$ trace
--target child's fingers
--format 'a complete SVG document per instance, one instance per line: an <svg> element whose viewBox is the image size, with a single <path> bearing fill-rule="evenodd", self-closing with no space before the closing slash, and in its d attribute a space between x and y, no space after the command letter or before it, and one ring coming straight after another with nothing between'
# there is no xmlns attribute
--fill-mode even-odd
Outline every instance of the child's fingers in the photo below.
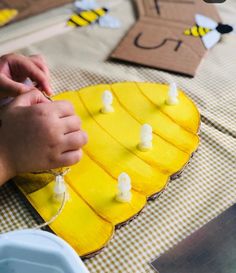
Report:
<svg viewBox="0 0 236 273"><path fill-rule="evenodd" d="M49 95L51 95L52 91L50 85L49 80L45 73L32 61L28 58L24 56L20 55L14 55L11 57L9 57L9 61L8 59L10 69L12 74L12 79L20 81L20 80L24 80L28 77L29 78L33 81L37 83L37 87L44 91Z"/></svg>
<svg viewBox="0 0 236 273"><path fill-rule="evenodd" d="M10 96L14 97L20 94L27 92L32 88L30 87L12 80L3 74L0 74L0 87L1 85L0 93L0 97Z"/></svg>
<svg viewBox="0 0 236 273"><path fill-rule="evenodd" d="M83 147L87 142L87 134L81 130L76 132L70 133L64 136L65 138L65 144L63 153L70 151L75 151Z"/></svg>
<svg viewBox="0 0 236 273"><path fill-rule="evenodd" d="M32 90L26 93L20 95L15 99L12 101L10 105L15 107L16 106L30 106L35 104L44 103L48 103L49 101L39 90L35 89Z"/></svg>
<svg viewBox="0 0 236 273"><path fill-rule="evenodd" d="M49 80L50 76L49 69L48 69L45 59L44 60L43 56L39 55L31 55L30 58L33 63L40 69L45 73Z"/></svg>
<svg viewBox="0 0 236 273"><path fill-rule="evenodd" d="M73 105L69 102L68 101L64 101L60 100L62 101L53 101L53 104L59 117L59 118L63 118L68 117L74 115L74 109Z"/></svg>
<svg viewBox="0 0 236 273"><path fill-rule="evenodd" d="M73 151L69 151L61 154L59 161L58 159L58 164L61 166L69 166L73 165L77 163L81 160L82 156L82 152L83 153L81 149L79 150Z"/></svg>
<svg viewBox="0 0 236 273"><path fill-rule="evenodd" d="M37 83L37 87L41 89L41 91L45 91L48 95L52 95L53 92L52 91L50 84L49 79L46 73L40 69L38 65L36 65L33 61L31 62L24 62L22 63L23 69L25 69L24 73L27 73L27 76L33 81Z"/></svg>
<svg viewBox="0 0 236 273"><path fill-rule="evenodd" d="M78 131L81 129L81 121L79 117L75 115L67 117L66 117L62 119L62 120L64 124L64 134L66 134Z"/></svg>
<svg viewBox="0 0 236 273"><path fill-rule="evenodd" d="M43 56L39 55L31 55L29 58L46 76L47 77L50 88L49 92L45 92L49 95L52 95L53 94L50 82L50 73L47 65L45 60Z"/></svg>

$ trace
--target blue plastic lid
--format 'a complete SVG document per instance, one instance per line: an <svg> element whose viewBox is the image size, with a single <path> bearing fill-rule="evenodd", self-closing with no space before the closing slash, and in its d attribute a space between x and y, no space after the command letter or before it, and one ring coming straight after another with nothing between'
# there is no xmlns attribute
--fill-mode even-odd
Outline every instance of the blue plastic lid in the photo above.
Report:
<svg viewBox="0 0 236 273"><path fill-rule="evenodd" d="M72 273L89 273L82 261L75 251L62 239L48 232L39 230L32 230L28 230L16 231L7 233L0 235L0 272L3 273Z"/></svg>

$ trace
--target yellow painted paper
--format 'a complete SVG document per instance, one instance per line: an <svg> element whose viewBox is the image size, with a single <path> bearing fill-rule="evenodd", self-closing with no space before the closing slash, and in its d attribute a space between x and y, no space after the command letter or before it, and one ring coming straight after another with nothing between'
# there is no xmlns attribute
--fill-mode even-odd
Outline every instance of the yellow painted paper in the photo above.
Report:
<svg viewBox="0 0 236 273"><path fill-rule="evenodd" d="M73 104L75 111L82 120L82 127L89 135L89 142L84 148L84 155L81 162L71 167L71 171L65 177L70 194L70 199L61 215L49 226L53 231L71 244L79 254L85 256L95 252L104 247L111 238L115 227L131 219L143 209L148 198L163 190L166 186L171 176L179 172L187 163L199 144L198 132L200 123L200 115L195 105L186 95L183 91L179 91L179 104L172 106L166 104L168 93L168 86L163 84L145 83L128 83L107 84L87 87L77 91L71 91L60 94L54 97L55 100L68 100ZM42 174L38 175L26 174L16 179L17 185L33 206L46 222L56 213L58 206L52 199L54 183L50 175ZM121 203L116 200L118 188L117 178L121 172L126 172L132 180L131 201L126 203ZM140 141L140 128L145 122L153 126L153 148L146 152L141 152L137 147ZM114 113L105 114L101 113L102 103L102 95L105 90L112 91Z"/></svg>

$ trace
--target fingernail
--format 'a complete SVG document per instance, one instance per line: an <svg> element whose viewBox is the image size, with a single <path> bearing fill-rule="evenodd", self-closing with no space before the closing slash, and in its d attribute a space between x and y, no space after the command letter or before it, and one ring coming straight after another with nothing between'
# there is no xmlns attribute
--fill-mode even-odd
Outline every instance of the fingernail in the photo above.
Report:
<svg viewBox="0 0 236 273"><path fill-rule="evenodd" d="M49 85L49 89L48 90L51 95L54 93L50 84Z"/></svg>
<svg viewBox="0 0 236 273"><path fill-rule="evenodd" d="M49 101L52 101L51 97L45 92L43 90L42 93Z"/></svg>

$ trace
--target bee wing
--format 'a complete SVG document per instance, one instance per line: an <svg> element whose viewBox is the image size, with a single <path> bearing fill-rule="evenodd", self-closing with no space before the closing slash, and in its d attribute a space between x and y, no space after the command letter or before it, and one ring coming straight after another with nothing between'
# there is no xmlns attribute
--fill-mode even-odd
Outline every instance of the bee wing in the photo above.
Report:
<svg viewBox="0 0 236 273"><path fill-rule="evenodd" d="M205 28L214 29L218 26L218 23L211 19L211 18L204 16L200 14L196 14L195 16L195 20L197 25Z"/></svg>
<svg viewBox="0 0 236 273"><path fill-rule="evenodd" d="M214 31L211 31L204 36L202 38L203 43L206 48L208 49L212 48L215 44L217 44L221 37L221 34L216 30L212 30Z"/></svg>
<svg viewBox="0 0 236 273"><path fill-rule="evenodd" d="M84 0L80 1L75 1L74 6L75 4L76 9L80 10L84 10L97 9L99 7L95 0Z"/></svg>
<svg viewBox="0 0 236 273"><path fill-rule="evenodd" d="M100 26L102 27L111 28L119 28L121 27L121 23L120 20L114 17L107 14L105 15L100 17L98 21Z"/></svg>

